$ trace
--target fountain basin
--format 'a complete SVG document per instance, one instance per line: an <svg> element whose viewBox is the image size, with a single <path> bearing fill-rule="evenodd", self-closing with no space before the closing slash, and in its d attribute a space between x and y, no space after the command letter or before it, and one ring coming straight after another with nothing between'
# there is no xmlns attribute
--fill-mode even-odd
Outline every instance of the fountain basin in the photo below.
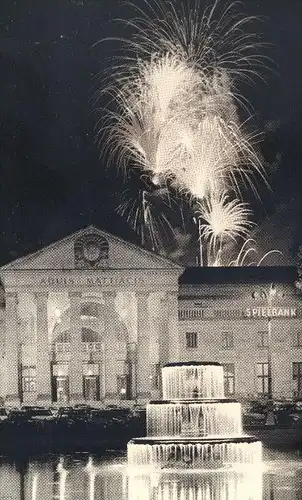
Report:
<svg viewBox="0 0 302 500"><path fill-rule="evenodd" d="M234 400L220 399L214 399L212 400L190 400L158 401L151 401L147 407L147 435L152 437L157 436L184 436L188 434L200 436L237 436L242 434L242 420L241 405Z"/></svg>
<svg viewBox="0 0 302 500"><path fill-rule="evenodd" d="M260 466L262 459L262 444L254 437L243 435L242 426L241 404L233 400L228 400L224 395L224 384L223 367L219 363L191 362L181 363L171 363L163 367L162 372L163 400L159 401L154 401L147 404L146 412L147 420L147 437L134 438L127 444L128 466L135 468L147 468L164 470L173 468L199 470L236 469L243 466Z"/></svg>
<svg viewBox="0 0 302 500"><path fill-rule="evenodd" d="M147 437L135 438L129 442L127 451L128 457L128 465L138 467L148 467L164 469L175 468L209 469L222 468L235 468L244 465L260 465L262 458L262 445L257 439L251 436L225 437L220 437L202 438L198 437L182 438L170 438L165 436L156 438Z"/></svg>
<svg viewBox="0 0 302 500"><path fill-rule="evenodd" d="M224 390L223 367L218 363L190 362L184 363L171 363L164 366L162 370L163 399L171 400L176 399L211 399L224 398Z"/></svg>

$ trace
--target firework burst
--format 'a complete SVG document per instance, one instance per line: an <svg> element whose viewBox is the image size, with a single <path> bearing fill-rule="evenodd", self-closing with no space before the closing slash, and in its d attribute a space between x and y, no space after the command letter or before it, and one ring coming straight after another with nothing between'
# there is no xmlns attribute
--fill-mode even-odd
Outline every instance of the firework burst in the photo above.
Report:
<svg viewBox="0 0 302 500"><path fill-rule="evenodd" d="M204 222L200 227L202 237L208 242L210 253L215 255L221 253L224 240L230 238L234 240L238 237L247 237L252 226L253 225L249 218L252 213L247 204L241 202L237 199L230 200L228 193L223 192L217 195L216 193L197 205L197 209Z"/></svg>
<svg viewBox="0 0 302 500"><path fill-rule="evenodd" d="M224 3L219 0L215 0L212 6L202 10L199 0L190 0L178 10L174 1L165 2L144 0L146 12L132 4L139 16L128 23L135 32L131 40L123 40L130 51L125 58L113 67L110 77L113 83L106 83L104 90L110 97L114 110L106 109L105 121L100 134L103 150L109 152L111 162L126 171L135 167L159 186L171 185L194 201L199 231L199 240L206 240L214 264L220 261L224 241L228 238L247 237L252 224L249 219L252 211L241 201L244 189L249 188L257 194L255 179L259 177L267 183L266 174L262 160L256 151L260 135L247 132L249 118L241 125L237 109L238 105L248 107L238 91L238 82L242 79L252 80L258 69L265 65L265 58L255 54L262 44L245 29L257 18L243 16L238 12L239 2ZM161 242L157 237L154 213L146 192L141 190L138 204L125 200L118 211L125 216L135 230L141 225L142 242L146 241L145 234L147 230L153 249L160 247Z"/></svg>
<svg viewBox="0 0 302 500"><path fill-rule="evenodd" d="M179 145L183 124L188 122L188 105L200 81L197 75L181 61L176 57L167 55L160 58L154 58L147 63L138 62L136 75L123 83L122 88L116 87L112 92L114 96L115 111L107 110L106 115L107 122L103 128L101 138L105 140L103 150L109 152L110 158L118 167L129 168L129 162L138 167L143 171L152 172L152 176L167 175L172 171L172 162Z"/></svg>

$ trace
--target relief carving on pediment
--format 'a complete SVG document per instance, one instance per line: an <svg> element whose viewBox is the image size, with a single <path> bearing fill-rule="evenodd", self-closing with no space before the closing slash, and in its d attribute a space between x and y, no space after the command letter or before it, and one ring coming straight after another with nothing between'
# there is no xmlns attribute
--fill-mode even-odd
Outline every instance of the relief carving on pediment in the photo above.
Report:
<svg viewBox="0 0 302 500"><path fill-rule="evenodd" d="M98 234L94 233L83 235L78 238L77 239L74 244L75 269L103 269L109 267L109 244L107 240L102 236Z"/></svg>

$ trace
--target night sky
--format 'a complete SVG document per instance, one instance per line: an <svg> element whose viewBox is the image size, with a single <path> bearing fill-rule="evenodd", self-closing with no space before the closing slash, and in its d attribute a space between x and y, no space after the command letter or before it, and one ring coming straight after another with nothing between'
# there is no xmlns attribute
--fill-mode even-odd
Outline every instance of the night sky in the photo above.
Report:
<svg viewBox="0 0 302 500"><path fill-rule="evenodd" d="M85 226L92 224L128 240L138 241L125 221L116 212L122 190L131 187L99 158L100 152L95 141L95 127L98 116L93 110L92 98L98 87L97 76L108 69L111 47L109 42L93 46L100 38L122 35L120 25L108 22L116 17L131 17L133 11L116 0L0 0L0 104L1 225L0 264L36 250ZM263 203L257 213L262 230L263 248L276 247L276 235L286 234L285 241L289 254L295 252L297 245L302 244L300 191L302 183L301 155L302 151L302 0L249 0L243 0L243 10L247 13L266 17L257 27L271 45L265 53L274 60L276 70L266 74L266 84L259 81L251 88L244 89L254 108L256 125L267 132L263 150L264 156L272 163L277 155L281 156L281 163L271 177L272 193L265 195Z"/></svg>

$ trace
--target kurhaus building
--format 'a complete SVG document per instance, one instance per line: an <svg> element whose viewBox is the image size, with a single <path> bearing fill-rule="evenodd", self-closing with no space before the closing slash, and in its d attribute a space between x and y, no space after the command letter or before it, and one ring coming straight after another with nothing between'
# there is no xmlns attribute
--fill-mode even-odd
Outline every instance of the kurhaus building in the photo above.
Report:
<svg viewBox="0 0 302 500"><path fill-rule="evenodd" d="M15 260L0 269L0 276L2 281L0 387L0 395L6 405L31 404L70 404L86 402L97 404L128 404L141 403L160 397L160 367L167 362L196 360L221 362L224 366L226 391L229 396L250 397L268 393L268 356L271 360L273 392L275 396L289 398L302 394L302 355L301 302L294 285L296 277L294 268L184 268L172 262L91 226L26 257Z"/></svg>

